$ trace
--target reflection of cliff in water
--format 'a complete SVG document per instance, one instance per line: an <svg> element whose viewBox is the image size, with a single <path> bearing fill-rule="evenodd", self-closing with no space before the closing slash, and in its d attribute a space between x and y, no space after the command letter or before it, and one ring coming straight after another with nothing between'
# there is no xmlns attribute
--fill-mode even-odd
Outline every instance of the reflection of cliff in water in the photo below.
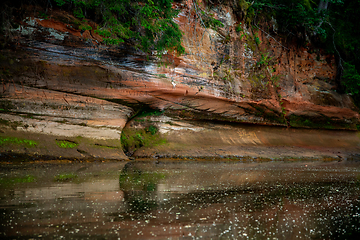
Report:
<svg viewBox="0 0 360 240"><path fill-rule="evenodd" d="M321 238L325 236L329 239L335 239L330 235L335 234L337 239L346 239L346 236L355 236L360 233L360 228L351 226L359 226L360 217L358 205L348 205L347 201L354 202L358 201L359 186L357 182L352 180L358 174L335 169L329 163L326 170L312 166L314 163L292 163L290 168L283 163L251 163L247 164L231 163L203 163L187 162L186 164L174 163L131 162L126 165L120 175L120 187L125 193L124 197L127 207L126 212L122 214L122 219L132 219L135 215L137 220L149 221L156 225L169 224L177 224L189 226L188 233L194 236L223 236L227 238L246 239L247 237L259 239L266 239L271 236L279 239L314 238ZM343 229L347 229L346 233L343 238ZM341 212L346 213L342 217Z"/></svg>
<svg viewBox="0 0 360 240"><path fill-rule="evenodd" d="M347 161L339 162L276 162L250 163L209 161L134 161L113 163L85 163L37 166L9 166L0 169L0 218L3 230L0 234L1 238L35 238L41 236L45 238L88 238L92 239L107 238L144 239L195 238L230 239L299 239L348 239L358 236L360 231L359 197L360 193L359 174L359 163ZM37 182L4 184L4 180L27 175L36 176ZM78 177L71 182L54 182L54 176L65 172L75 173Z"/></svg>

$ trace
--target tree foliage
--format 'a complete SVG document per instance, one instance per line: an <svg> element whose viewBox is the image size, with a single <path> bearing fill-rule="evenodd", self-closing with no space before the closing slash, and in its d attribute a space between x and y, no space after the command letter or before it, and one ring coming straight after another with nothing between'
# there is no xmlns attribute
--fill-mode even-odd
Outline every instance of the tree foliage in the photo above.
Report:
<svg viewBox="0 0 360 240"><path fill-rule="evenodd" d="M314 3L307 0L300 1L296 0L256 0L249 8L249 12L255 12L252 14L260 14L265 12L269 13L276 18L278 25L280 31L284 33L294 35L298 32L307 31L309 32L314 30L321 20L322 13L315 10Z"/></svg>
<svg viewBox="0 0 360 240"><path fill-rule="evenodd" d="M100 35L104 37L104 43L109 44L118 44L127 41L134 43L136 47L146 52L154 51L160 54L167 50L175 51L180 54L184 53L184 49L181 44L182 33L178 25L174 22L173 18L177 16L178 10L172 8L172 0L134 0L136 1L127 0L54 0L59 7L66 9L72 8L74 16L78 18L83 18L87 17L96 19L100 23L100 27L95 31Z"/></svg>
<svg viewBox="0 0 360 240"><path fill-rule="evenodd" d="M295 38L306 43L310 41L336 56L338 72L337 77L338 91L352 94L360 104L360 30L358 18L360 10L360 0L239 0L235 1L225 0L205 0L206 4L216 6L220 4L233 5L234 12L238 10L239 15L245 15L246 23L256 25L267 16L267 20L275 19L277 27L276 33L287 38ZM181 44L182 38L182 33L174 19L179 12L172 6L173 0L44 0L34 0L29 2L24 0L5 0L4 6L17 5L21 3L28 3L51 7L58 7L73 12L74 16L80 19L88 18L96 21L100 25L95 31L104 37L104 44L119 44L125 42L129 42L146 52L155 52L160 55L167 50L176 51L179 55L185 52ZM204 22L205 27L210 27L216 29L223 26L221 22L200 9L199 16ZM4 26L5 12L5 9L0 16L0 25ZM239 25L236 31L241 31L241 26ZM86 25L83 30L89 30ZM1 28L0 33L5 35Z"/></svg>
<svg viewBox="0 0 360 240"><path fill-rule="evenodd" d="M358 15L360 11L360 0L259 0L255 0L250 4L248 2L247 17L251 19L252 23L259 21L260 17L266 15L276 19L278 27L278 33L288 37L300 38L305 42L310 41L323 48L328 52L334 54L337 59L338 70L339 74L337 75L338 87L339 92L346 92L352 94L356 100L360 100L360 29L358 19Z"/></svg>

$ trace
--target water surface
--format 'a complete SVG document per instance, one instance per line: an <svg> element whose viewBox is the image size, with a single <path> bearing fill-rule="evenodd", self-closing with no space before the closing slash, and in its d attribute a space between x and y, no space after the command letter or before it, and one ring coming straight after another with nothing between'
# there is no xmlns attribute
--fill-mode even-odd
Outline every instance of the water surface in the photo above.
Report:
<svg viewBox="0 0 360 240"><path fill-rule="evenodd" d="M1 239L27 239L31 238L58 239L360 239L360 205L359 201L360 185L360 164L356 162L302 162L267 162L167 161L158 161L106 162L102 163L41 164L8 166L0 167L0 203Z"/></svg>

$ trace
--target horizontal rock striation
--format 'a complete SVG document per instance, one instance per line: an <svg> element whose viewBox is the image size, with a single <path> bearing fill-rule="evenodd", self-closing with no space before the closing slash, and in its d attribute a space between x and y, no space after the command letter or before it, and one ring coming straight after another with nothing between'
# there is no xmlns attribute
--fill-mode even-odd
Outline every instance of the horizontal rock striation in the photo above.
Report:
<svg viewBox="0 0 360 240"><path fill-rule="evenodd" d="M68 158L102 158L127 159L121 149L120 134L128 121L145 109L155 109L168 119L168 123L184 121L181 131L192 131L185 121L192 120L233 123L245 123L283 127L295 127L356 130L359 119L358 111L349 95L341 95L336 92L335 77L336 70L334 57L309 46L299 46L294 43L284 42L266 25L253 28L240 21L230 6L220 5L209 11L225 25L217 29L205 28L192 1L173 5L181 10L176 20L184 34L183 39L186 54L182 56L169 52L161 59L143 54L130 46L108 47L101 45L101 38L92 30L81 31L58 19L71 17L66 13L53 10L52 17L45 20L32 14L21 20L18 29L12 29L14 45L1 51L2 85L0 91L0 114L3 137L34 133L46 147L35 147L33 151L20 147L0 145L1 152L6 152L10 149L17 153L35 153L39 155L62 156ZM177 138L178 131L167 131L163 121L156 119L157 127L171 143L180 145L192 137ZM78 147L70 150L57 149L54 143L60 139L76 142ZM231 136L231 129L226 138L237 146L242 146L243 135ZM142 155L139 150L137 156L152 156L148 148ZM246 153L236 150L228 155L246 155ZM209 141L210 146L219 142L217 137ZM47 143L46 138L38 136L51 136L53 143ZM173 151L163 150L164 154L177 155ZM206 150L209 154L217 157L218 153ZM214 135L204 134L202 140ZM268 146L265 142L260 140L259 145ZM93 150L94 145L101 150ZM193 156L207 155L198 153ZM208 128L200 130L206 132Z"/></svg>

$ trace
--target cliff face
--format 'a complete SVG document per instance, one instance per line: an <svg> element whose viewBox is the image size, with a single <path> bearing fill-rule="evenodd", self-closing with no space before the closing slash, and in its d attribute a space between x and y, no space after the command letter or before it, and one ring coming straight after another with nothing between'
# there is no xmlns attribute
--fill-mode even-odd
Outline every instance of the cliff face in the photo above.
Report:
<svg viewBox="0 0 360 240"><path fill-rule="evenodd" d="M126 158L120 148L119 140L122 129L131 117L145 107L159 110L166 116L166 120L157 119L157 128L164 128L164 122L179 120L216 120L281 126L340 129L355 129L360 117L350 97L336 93L334 82L336 70L334 57L309 46L300 46L295 43L282 41L276 34L276 23L272 22L254 27L242 22L230 6L218 5L208 11L223 23L223 27L217 29L205 28L204 18L197 6L191 0L173 5L181 10L177 21L184 33L183 42L187 54L179 57L170 52L160 60L154 57L148 57L126 45L114 48L110 48L100 45L101 38L92 30L80 31L75 26L75 20L65 12L52 11L47 19L41 19L36 15L38 11L30 6L26 19L18 19L19 27L12 30L13 38L17 44L1 53L2 80L1 117L6 132L11 132L10 123L18 122L16 129L24 133L48 134L58 141L62 140L80 142L79 148L68 150L60 149L63 157L83 157ZM51 150L38 148L38 155L54 155ZM94 146L108 148L105 150L94 150ZM75 138L80 137L93 140L87 142ZM96 24L87 22L94 29ZM190 130L191 126L180 129Z"/></svg>
<svg viewBox="0 0 360 240"><path fill-rule="evenodd" d="M201 16L197 12L194 3L188 2L187 8L183 9L178 19L184 32L184 44L188 54L184 58L198 68L206 78L205 92L213 95L220 96L233 101L245 111L239 111L234 118L252 122L273 123L279 123L290 126L301 126L316 127L353 128L359 116L349 96L337 94L335 90L335 77L336 71L334 56L324 54L322 50L312 48L309 43L307 47L299 45L295 42L285 42L276 35L276 25L274 21L265 23L261 26L250 26L238 19L231 7L218 5L210 10L225 25L217 31L203 28ZM307 124L302 120L308 119Z"/></svg>

